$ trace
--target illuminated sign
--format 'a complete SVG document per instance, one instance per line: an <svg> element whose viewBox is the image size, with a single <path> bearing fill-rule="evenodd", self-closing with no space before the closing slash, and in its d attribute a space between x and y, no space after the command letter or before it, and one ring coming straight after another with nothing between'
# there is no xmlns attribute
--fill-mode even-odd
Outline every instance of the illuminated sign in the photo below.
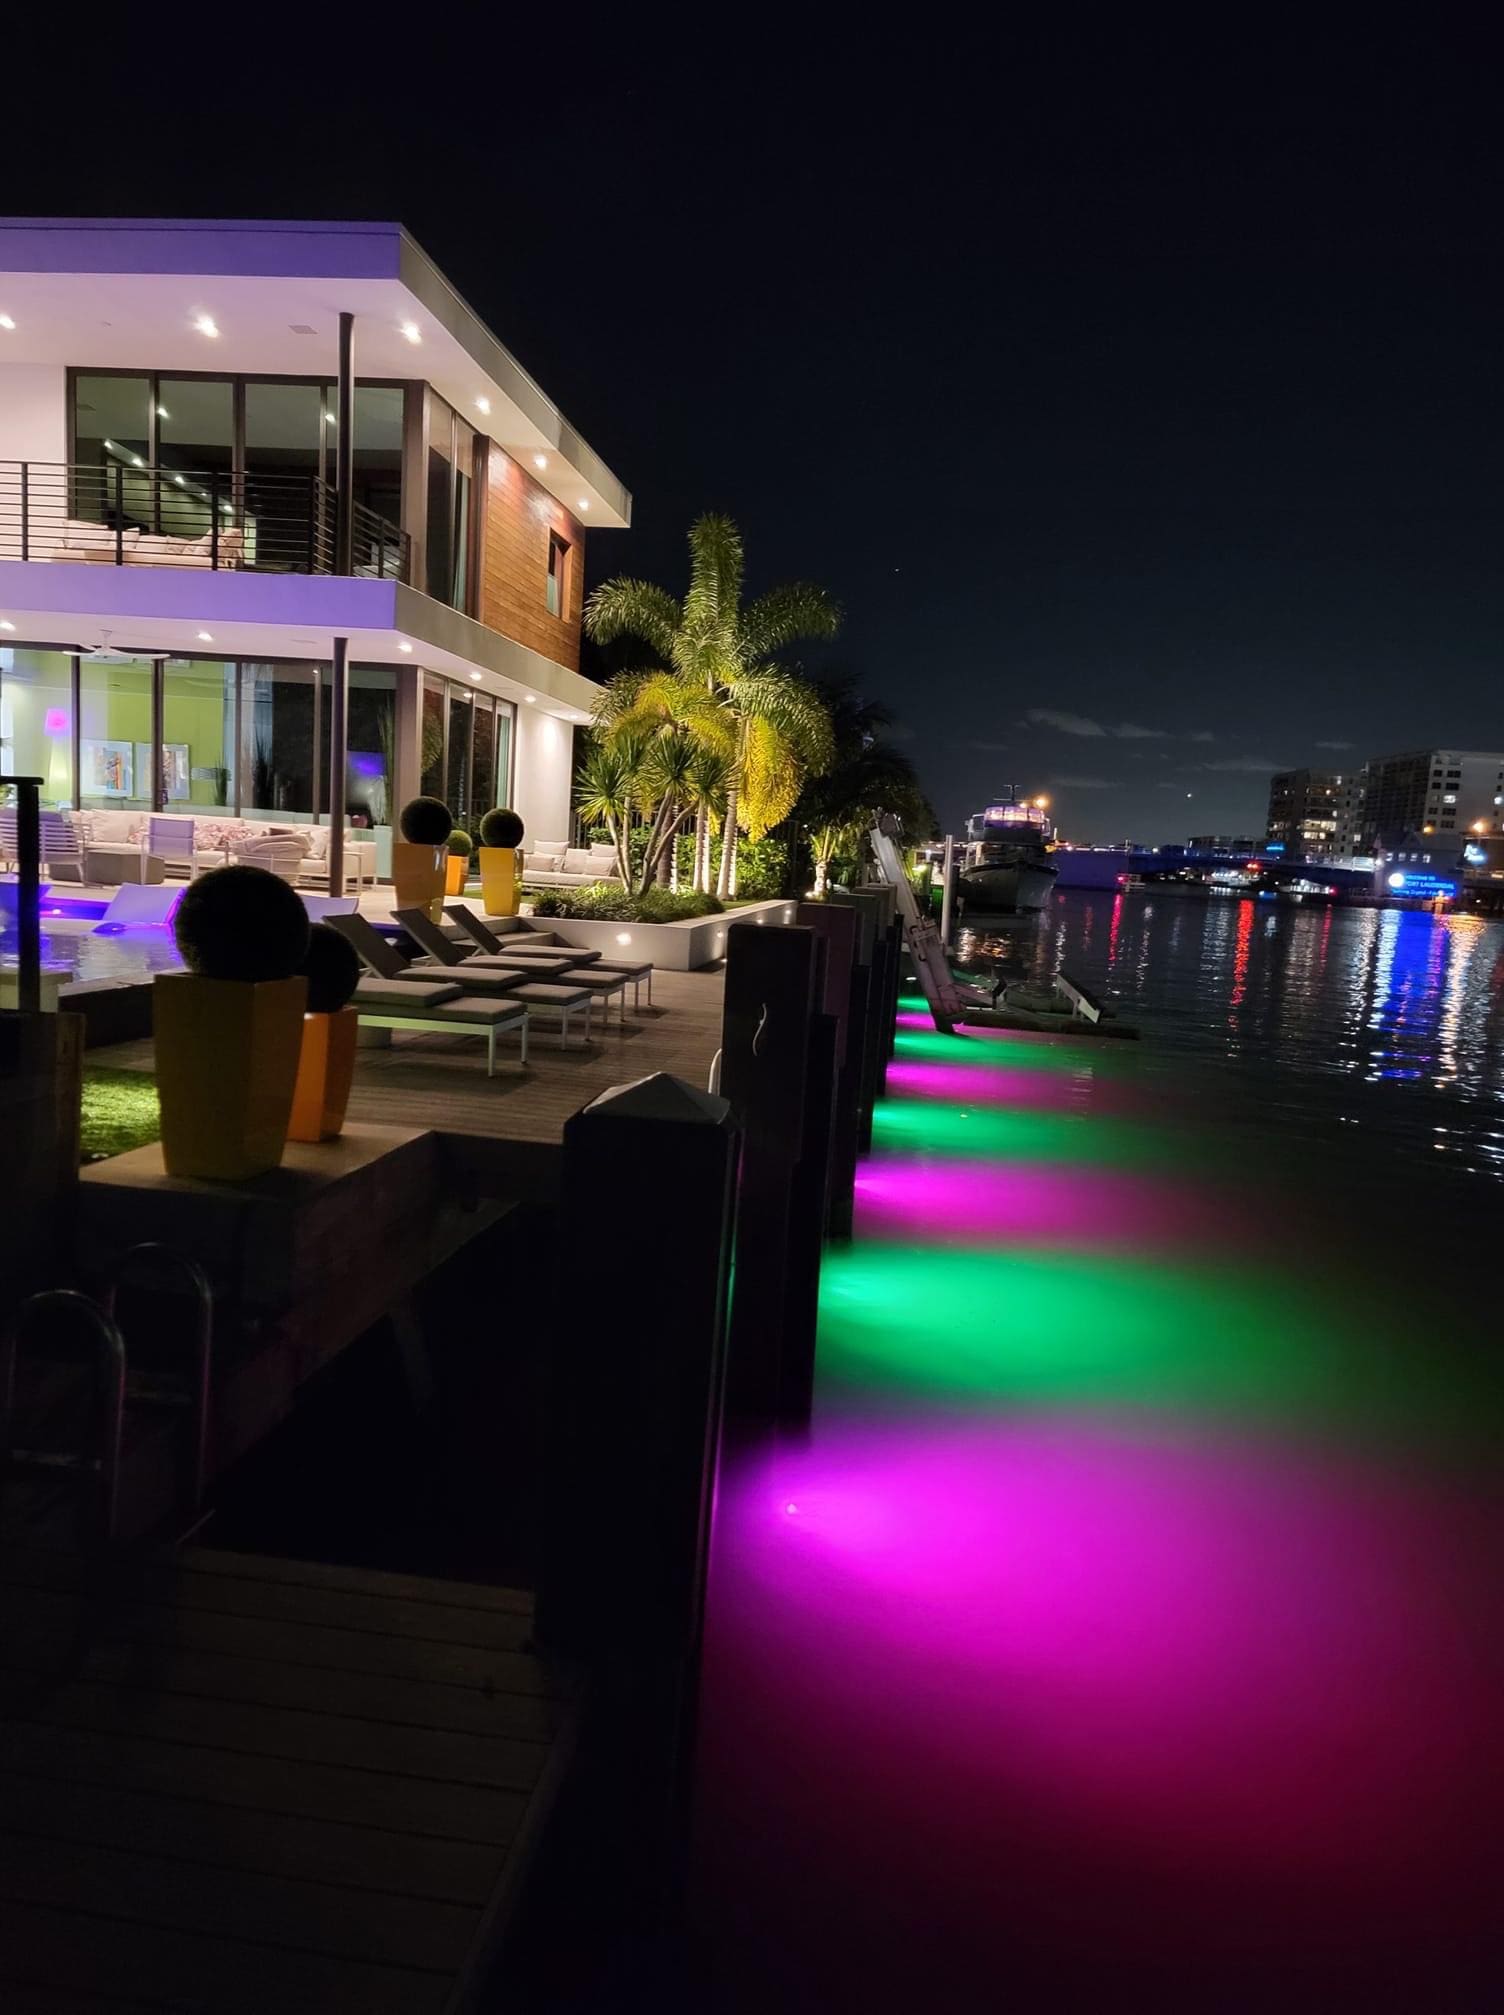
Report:
<svg viewBox="0 0 1504 2015"><path fill-rule="evenodd" d="M1455 882L1433 874L1407 870L1395 870L1386 876L1387 888L1400 897L1430 900L1440 898L1454 898L1458 890Z"/></svg>

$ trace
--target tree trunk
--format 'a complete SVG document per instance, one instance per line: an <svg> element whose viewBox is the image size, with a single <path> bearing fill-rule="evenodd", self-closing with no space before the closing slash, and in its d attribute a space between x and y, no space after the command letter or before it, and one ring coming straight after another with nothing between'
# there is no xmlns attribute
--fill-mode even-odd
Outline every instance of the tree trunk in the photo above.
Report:
<svg viewBox="0 0 1504 2015"><path fill-rule="evenodd" d="M721 856L715 894L723 901L735 892L735 858L738 829L737 825L738 797L737 787L733 783L728 790L726 808L723 824Z"/></svg>
<svg viewBox="0 0 1504 2015"><path fill-rule="evenodd" d="M697 810L695 827L692 886L695 893L709 893L710 825L710 814L707 806L701 805Z"/></svg>
<svg viewBox="0 0 1504 2015"><path fill-rule="evenodd" d="M829 860L817 855L814 865L814 886L813 893L816 900L824 900L828 894L829 880Z"/></svg>

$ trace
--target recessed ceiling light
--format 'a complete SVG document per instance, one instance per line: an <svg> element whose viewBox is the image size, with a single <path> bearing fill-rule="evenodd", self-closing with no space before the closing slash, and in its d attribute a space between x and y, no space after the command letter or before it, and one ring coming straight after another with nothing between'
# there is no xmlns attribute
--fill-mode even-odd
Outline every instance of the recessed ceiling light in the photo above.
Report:
<svg viewBox="0 0 1504 2015"><path fill-rule="evenodd" d="M410 642L403 641L398 644L399 651L406 654L410 654L413 648Z"/></svg>
<svg viewBox="0 0 1504 2015"><path fill-rule="evenodd" d="M526 704L536 704L535 698L536 697L530 694L525 696Z"/></svg>
<svg viewBox="0 0 1504 2015"><path fill-rule="evenodd" d="M578 501L578 507L581 512L588 512L590 505L588 498L580 498Z"/></svg>
<svg viewBox="0 0 1504 2015"><path fill-rule="evenodd" d="M400 326L400 332L409 343L417 344L421 342L421 332L417 324L411 321L405 321Z"/></svg>
<svg viewBox="0 0 1504 2015"><path fill-rule="evenodd" d="M15 624L7 619L0 619L0 631L13 633L15 629Z"/></svg>
<svg viewBox="0 0 1504 2015"><path fill-rule="evenodd" d="M205 313L195 317L193 326L203 335L210 338L217 338L220 332L212 316Z"/></svg>
<svg viewBox="0 0 1504 2015"><path fill-rule="evenodd" d="M14 319L7 313L0 313L0 329L4 329L10 331L15 329L16 325Z"/></svg>
<svg viewBox="0 0 1504 2015"><path fill-rule="evenodd" d="M145 466L143 459L138 455L132 454L130 459L134 467L140 468Z"/></svg>
<svg viewBox="0 0 1504 2015"><path fill-rule="evenodd" d="M156 413L159 418L164 419L169 419L170 415L167 409L163 406L159 404L156 408Z"/></svg>
<svg viewBox="0 0 1504 2015"><path fill-rule="evenodd" d="M469 675L472 682L479 684L482 679L482 672L473 670Z"/></svg>
<svg viewBox="0 0 1504 2015"><path fill-rule="evenodd" d="M546 469L548 465L548 461L546 455L539 453L533 456L534 465L541 470Z"/></svg>
<svg viewBox="0 0 1504 2015"><path fill-rule="evenodd" d="M213 641L212 634L204 630L200 630L197 634L197 640L207 642Z"/></svg>
<svg viewBox="0 0 1504 2015"><path fill-rule="evenodd" d="M333 413L326 410L323 414L323 420L326 425L333 426L337 424L337 416Z"/></svg>
<svg viewBox="0 0 1504 2015"><path fill-rule="evenodd" d="M475 399L476 408L484 415L489 415L491 411L491 403L488 397L482 395Z"/></svg>

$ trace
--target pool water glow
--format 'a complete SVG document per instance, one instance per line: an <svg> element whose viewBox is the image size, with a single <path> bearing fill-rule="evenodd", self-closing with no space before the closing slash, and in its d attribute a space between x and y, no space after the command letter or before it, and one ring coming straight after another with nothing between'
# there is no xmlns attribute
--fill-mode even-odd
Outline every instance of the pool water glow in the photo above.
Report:
<svg viewBox="0 0 1504 2015"><path fill-rule="evenodd" d="M822 2008L1467 2007L1465 1984L1487 1950L1494 1903L1479 1842L1495 1834L1484 1759L1499 1757L1490 1662L1499 1659L1497 1530L1487 1513L1499 1415L1489 1356L1435 1339L1436 1284L1464 1262L1455 1216L1406 1196L1403 1218L1421 1256L1408 1270L1378 1266L1394 1216L1371 1225L1366 1267L1332 1230L1333 1198L1289 1178L1277 1194L1209 1108L1177 1110L1130 1050L1001 1035L938 1036L910 1001L871 1154L859 1170L856 1240L825 1258L816 1414L810 1431L754 1441L727 1460L718 1510L704 1704L698 1854L700 1908L732 1981L725 2006Z"/></svg>

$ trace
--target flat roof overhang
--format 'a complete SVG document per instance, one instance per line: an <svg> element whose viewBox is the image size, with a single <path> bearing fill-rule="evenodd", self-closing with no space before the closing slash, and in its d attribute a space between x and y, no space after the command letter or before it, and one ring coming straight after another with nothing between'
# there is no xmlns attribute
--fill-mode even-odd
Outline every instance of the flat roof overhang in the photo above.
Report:
<svg viewBox="0 0 1504 2015"><path fill-rule="evenodd" d="M623 529L631 522L631 494L402 227L393 223L351 223L97 219L0 219L0 309L16 326L0 331L0 366L8 362L89 368L336 376L339 312L355 313L355 363L359 378L424 378L478 431L493 439L587 526ZM209 338L196 324L210 316L219 334Z"/></svg>
<svg viewBox="0 0 1504 2015"><path fill-rule="evenodd" d="M0 632L0 645L84 652L103 644L123 652L169 651L180 656L328 661L336 634L349 637L351 660L441 671L504 698L534 706L574 725L583 725L600 690L593 682L400 583L344 577L12 561L0 563L0 620L14 627Z"/></svg>

